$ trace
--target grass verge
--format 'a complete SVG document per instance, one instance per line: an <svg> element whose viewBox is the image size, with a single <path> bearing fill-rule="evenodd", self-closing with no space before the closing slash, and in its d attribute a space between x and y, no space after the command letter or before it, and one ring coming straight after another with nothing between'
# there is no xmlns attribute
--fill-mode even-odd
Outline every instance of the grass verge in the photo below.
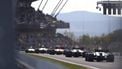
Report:
<svg viewBox="0 0 122 69"><path fill-rule="evenodd" d="M72 64L61 61L60 61L46 57L41 56L32 54L28 54L30 55L40 59L42 59L46 61L50 61L50 62L58 64L64 66L65 69L88 69L88 68L77 65Z"/></svg>

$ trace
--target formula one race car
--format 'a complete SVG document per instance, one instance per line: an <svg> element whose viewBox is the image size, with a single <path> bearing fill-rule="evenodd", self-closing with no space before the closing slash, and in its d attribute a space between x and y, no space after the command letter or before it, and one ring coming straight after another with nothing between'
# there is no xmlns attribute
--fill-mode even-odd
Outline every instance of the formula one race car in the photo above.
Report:
<svg viewBox="0 0 122 69"><path fill-rule="evenodd" d="M64 55L67 57L78 57L83 56L85 51L84 50L80 48L75 48L75 47L71 49L67 49L64 51Z"/></svg>
<svg viewBox="0 0 122 69"><path fill-rule="evenodd" d="M64 53L64 47L56 47L54 50L56 55L60 55Z"/></svg>
<svg viewBox="0 0 122 69"><path fill-rule="evenodd" d="M47 54L54 55L55 55L55 51L54 48L50 48L47 50Z"/></svg>
<svg viewBox="0 0 122 69"><path fill-rule="evenodd" d="M27 53L35 53L35 49L31 47L27 49L24 51Z"/></svg>
<svg viewBox="0 0 122 69"><path fill-rule="evenodd" d="M40 47L42 48L38 48L34 51L37 53L44 53L42 54L47 53L47 50L49 50L45 47Z"/></svg>
<svg viewBox="0 0 122 69"><path fill-rule="evenodd" d="M85 56L85 60L88 61L92 61L96 60L98 62L105 60L108 62L114 62L114 55L113 54L108 51L110 50L97 49L96 48L94 52L87 52Z"/></svg>
<svg viewBox="0 0 122 69"><path fill-rule="evenodd" d="M65 49L64 52L65 57L72 57L72 50L70 49Z"/></svg>
<svg viewBox="0 0 122 69"><path fill-rule="evenodd" d="M74 57L78 57L82 56L82 54L84 51L82 49L78 48L73 48L72 51L72 56Z"/></svg>

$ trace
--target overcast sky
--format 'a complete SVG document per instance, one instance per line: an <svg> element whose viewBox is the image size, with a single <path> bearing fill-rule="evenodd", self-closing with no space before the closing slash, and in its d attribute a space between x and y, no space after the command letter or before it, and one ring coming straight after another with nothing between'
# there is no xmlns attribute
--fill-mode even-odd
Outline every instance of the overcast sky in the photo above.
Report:
<svg viewBox="0 0 122 69"><path fill-rule="evenodd" d="M61 12L62 13L64 13L76 11L86 11L93 12L102 13L102 9L100 12L98 9L96 9L97 4L96 6L97 2L98 1L102 1L100 0L69 0L68 2ZM46 13L50 14L52 11L54 7L55 7L59 0L48 0L48 2L44 10L42 11L45 13ZM33 6L36 10L37 9L41 1L41 0L37 1L36 1L32 3L32 8ZM102 25L104 25L108 26L108 28L105 28L107 29L103 31L108 31L109 29L109 28L108 23L104 23L105 24L102 23L97 26L99 27L95 29L97 29L101 27L103 28ZM44 1L41 6L40 9L41 11L42 9L42 7L46 1L47 0L44 0ZM75 30L76 29L77 31L78 27L74 28L71 27L70 29L74 29ZM82 24L80 22L80 25L78 24L77 23L76 21L76 25L78 25L81 26L82 28ZM96 31L90 31L92 32L98 32ZM107 22L109 21L109 17L107 21L106 19ZM88 29L86 27L88 26L85 27L84 25L85 29ZM69 23L73 26L75 26L71 24L73 23ZM110 25L113 26L114 26L114 24ZM80 18L75 17L78 19ZM80 33L82 33L81 31ZM97 33L93 33L95 34Z"/></svg>
<svg viewBox="0 0 122 69"><path fill-rule="evenodd" d="M101 0L69 0L61 12L62 13L76 11L85 11L96 12L100 12L100 11L96 9L96 2ZM58 2L60 0L49 0L43 12L46 13L50 14L53 9ZM42 0L37 0L39 1L36 1L32 3L32 7L35 7L36 10L39 5L41 1ZM41 11L43 4L44 4L46 0L44 0L44 1L41 6L40 9ZM64 1L65 1L66 0L64 0Z"/></svg>

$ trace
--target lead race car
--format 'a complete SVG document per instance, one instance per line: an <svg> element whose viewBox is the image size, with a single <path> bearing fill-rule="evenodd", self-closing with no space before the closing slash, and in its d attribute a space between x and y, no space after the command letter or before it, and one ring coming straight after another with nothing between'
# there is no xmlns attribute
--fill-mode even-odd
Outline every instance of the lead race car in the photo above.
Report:
<svg viewBox="0 0 122 69"><path fill-rule="evenodd" d="M27 53L35 53L35 49L31 47L27 49L24 51Z"/></svg>
<svg viewBox="0 0 122 69"><path fill-rule="evenodd" d="M114 62L114 55L108 50L103 49L99 48L100 49L95 49L94 52L87 52L85 55L85 60L88 61L92 61L96 60L98 62L106 60L108 62Z"/></svg>

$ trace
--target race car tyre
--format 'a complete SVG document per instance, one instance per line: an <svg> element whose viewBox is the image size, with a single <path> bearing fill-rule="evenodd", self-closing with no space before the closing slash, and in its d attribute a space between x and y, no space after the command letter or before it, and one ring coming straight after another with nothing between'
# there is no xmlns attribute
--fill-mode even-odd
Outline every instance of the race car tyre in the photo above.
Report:
<svg viewBox="0 0 122 69"><path fill-rule="evenodd" d="M56 52L56 55L62 55L64 53L60 52Z"/></svg>
<svg viewBox="0 0 122 69"><path fill-rule="evenodd" d="M39 50L35 50L35 53L39 53Z"/></svg>
<svg viewBox="0 0 122 69"><path fill-rule="evenodd" d="M67 57L72 57L72 53L70 52L68 52L64 54L66 58Z"/></svg>
<svg viewBox="0 0 122 69"><path fill-rule="evenodd" d="M81 53L77 52L75 53L73 53L72 56L75 57L80 57L81 55Z"/></svg>
<svg viewBox="0 0 122 69"><path fill-rule="evenodd" d="M114 55L108 55L106 59L107 62L114 62Z"/></svg>
<svg viewBox="0 0 122 69"><path fill-rule="evenodd" d="M83 52L81 56L84 58L86 54L86 52Z"/></svg>
<svg viewBox="0 0 122 69"><path fill-rule="evenodd" d="M55 51L53 50L48 50L47 53L51 55L55 55Z"/></svg>
<svg viewBox="0 0 122 69"><path fill-rule="evenodd" d="M25 52L25 53L29 53L26 49Z"/></svg>
<svg viewBox="0 0 122 69"><path fill-rule="evenodd" d="M65 55L65 57L72 57L72 55Z"/></svg>
<svg viewBox="0 0 122 69"><path fill-rule="evenodd" d="M87 54L85 57L85 61L92 61L90 62L94 61L94 55L92 54Z"/></svg>
<svg viewBox="0 0 122 69"><path fill-rule="evenodd" d="M39 52L43 54L47 52L43 50L42 50Z"/></svg>

